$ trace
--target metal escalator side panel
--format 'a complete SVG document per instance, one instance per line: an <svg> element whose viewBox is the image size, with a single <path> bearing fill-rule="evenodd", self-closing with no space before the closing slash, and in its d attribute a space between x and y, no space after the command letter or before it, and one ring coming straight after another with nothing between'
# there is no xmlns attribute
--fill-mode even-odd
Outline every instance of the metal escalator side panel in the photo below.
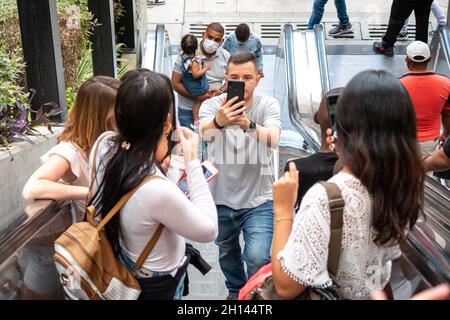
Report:
<svg viewBox="0 0 450 320"><path fill-rule="evenodd" d="M292 26L286 25L284 30L285 44L285 57L288 97L289 112L291 121L313 151L318 151L320 144L320 128L313 120L314 111L318 109L321 97L321 88L320 73L318 70L318 61L309 66L311 60L317 61L317 52L314 33L311 31L307 32L293 31ZM317 85L319 89L314 89Z"/></svg>
<svg viewBox="0 0 450 320"><path fill-rule="evenodd" d="M141 67L160 73L164 74L170 78L172 71L172 60L171 47L169 38L168 33L164 25L158 24L155 30L148 31L147 36L147 40L145 44L143 61Z"/></svg>

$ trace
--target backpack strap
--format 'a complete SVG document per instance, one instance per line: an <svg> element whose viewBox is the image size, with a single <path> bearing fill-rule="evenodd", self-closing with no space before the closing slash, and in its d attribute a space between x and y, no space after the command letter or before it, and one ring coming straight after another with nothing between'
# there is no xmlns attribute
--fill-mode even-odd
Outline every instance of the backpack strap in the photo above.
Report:
<svg viewBox="0 0 450 320"><path fill-rule="evenodd" d="M99 146L103 140L104 140L108 137L109 137L115 134L112 132L106 132L99 136L94 152L93 157L93 158L91 174L91 182L90 184L86 202L89 202L93 195L93 191L94 181L96 174L96 163ZM96 212L95 207L92 205L86 208L86 220L92 225L94 225L94 217Z"/></svg>
<svg viewBox="0 0 450 320"><path fill-rule="evenodd" d="M155 179L162 179L161 177L153 175L147 177L136 187L124 195L116 204L107 215L99 224L96 228L100 232L106 225L122 207L137 190L142 186L148 182ZM140 269L140 268L151 251L156 244L165 226L160 223L155 233L144 248L138 259L135 264L136 269Z"/></svg>
<svg viewBox="0 0 450 320"><path fill-rule="evenodd" d="M138 258L135 264L135 269L140 269L142 265L156 244L164 228L164 224L159 224L159 225L156 231L150 240L147 244Z"/></svg>
<svg viewBox="0 0 450 320"><path fill-rule="evenodd" d="M343 212L345 205L345 203L339 188L335 183L320 181L320 183L326 190L329 202L330 212L330 237L328 257L328 269L334 277L337 273L338 268L341 250L342 235L343 227Z"/></svg>
<svg viewBox="0 0 450 320"><path fill-rule="evenodd" d="M103 230L106 225L115 215L129 199L138 189L148 182L154 179L162 179L162 178L154 175L153 176L149 176L144 179L139 185L131 190L123 196L122 197L113 207L110 211L100 222L97 226L96 228L99 232Z"/></svg>

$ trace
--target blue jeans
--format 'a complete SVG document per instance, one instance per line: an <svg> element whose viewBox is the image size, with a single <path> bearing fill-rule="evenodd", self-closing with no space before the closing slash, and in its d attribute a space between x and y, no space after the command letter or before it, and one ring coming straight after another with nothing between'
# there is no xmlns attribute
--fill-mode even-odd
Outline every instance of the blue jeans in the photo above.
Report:
<svg viewBox="0 0 450 320"><path fill-rule="evenodd" d="M324 12L324 8L328 0L314 0L313 8L308 24L308 30L312 30L315 24L319 24L321 22ZM346 5L345 0L334 0L335 5L337 10L338 18L341 24L345 24L349 23L349 18L347 14Z"/></svg>
<svg viewBox="0 0 450 320"><path fill-rule="evenodd" d="M228 289L230 294L237 294L241 288L252 275L257 272L259 268L270 262L271 256L271 249L273 233L273 202L269 201L255 208L235 210L225 206L217 205L219 224L219 233L215 242L219 247L219 261L221 269L226 279L225 284ZM242 229L245 242L242 255L239 238ZM247 273L244 267L244 260L247 267Z"/></svg>
<svg viewBox="0 0 450 320"><path fill-rule="evenodd" d="M178 115L178 120L181 126L189 128L191 128L191 124L193 124L194 119L192 110L187 110L179 108L177 109Z"/></svg>

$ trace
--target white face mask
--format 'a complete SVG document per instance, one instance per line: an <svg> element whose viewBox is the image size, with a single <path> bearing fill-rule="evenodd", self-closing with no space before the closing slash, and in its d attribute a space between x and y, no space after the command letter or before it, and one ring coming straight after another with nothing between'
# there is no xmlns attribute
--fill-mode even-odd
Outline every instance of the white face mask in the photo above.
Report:
<svg viewBox="0 0 450 320"><path fill-rule="evenodd" d="M220 45L216 42L212 40L208 39L204 39L202 42L203 47L205 51L209 54L211 54L215 53L218 49Z"/></svg>

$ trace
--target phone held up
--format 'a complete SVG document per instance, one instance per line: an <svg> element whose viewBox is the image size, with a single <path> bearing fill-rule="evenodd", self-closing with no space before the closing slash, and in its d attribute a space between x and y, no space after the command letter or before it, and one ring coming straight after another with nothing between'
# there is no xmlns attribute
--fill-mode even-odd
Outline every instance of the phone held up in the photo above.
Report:
<svg viewBox="0 0 450 320"><path fill-rule="evenodd" d="M205 178L208 183L213 179L217 177L218 173L218 171L210 162L206 161L203 161L201 165L203 172ZM190 193L187 182L187 177L185 173L180 179L177 184L183 193L189 198L190 198Z"/></svg>
<svg viewBox="0 0 450 320"><path fill-rule="evenodd" d="M327 106L329 118L329 129L330 127L333 133L333 137L337 138L336 133L336 125L335 120L336 106L338 101L339 95L332 95L327 97Z"/></svg>
<svg viewBox="0 0 450 320"><path fill-rule="evenodd" d="M238 97L237 101L234 102L234 104L244 101L244 97L245 83L244 81L236 80L228 80L227 101L228 101L237 96Z"/></svg>

